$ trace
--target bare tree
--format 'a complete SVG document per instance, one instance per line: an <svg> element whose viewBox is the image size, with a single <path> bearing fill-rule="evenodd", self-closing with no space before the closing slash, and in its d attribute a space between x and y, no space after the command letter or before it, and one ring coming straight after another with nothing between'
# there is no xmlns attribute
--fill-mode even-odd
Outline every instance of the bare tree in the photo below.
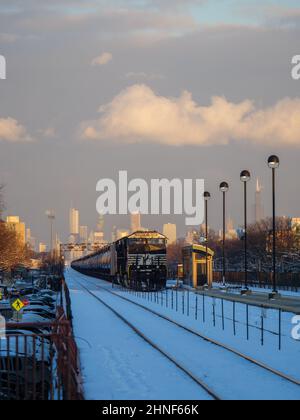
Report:
<svg viewBox="0 0 300 420"><path fill-rule="evenodd" d="M1 218L4 207L3 190L3 186L0 186L0 271L8 272L20 265L26 265L29 261L29 253L27 248L22 242L15 231L15 230L8 226Z"/></svg>
<svg viewBox="0 0 300 420"><path fill-rule="evenodd" d="M252 269L259 271L270 271L272 262L272 246L273 232L272 219L269 218L248 226L248 250L249 264ZM297 255L300 263L299 247L300 239L299 231L292 227L291 219L283 217L279 217L276 221L276 233L278 262L292 254ZM226 257L228 261L228 267L238 271L243 269L244 259L244 237L242 234L240 238L226 240ZM212 242L211 246L216 254L216 258L222 258L222 243L219 238L215 238Z"/></svg>
<svg viewBox="0 0 300 420"><path fill-rule="evenodd" d="M8 272L20 265L26 265L29 259L28 258L29 256L27 248L21 242L18 236L13 229L9 228L5 223L1 221L0 224L0 270L3 271Z"/></svg>
<svg viewBox="0 0 300 420"><path fill-rule="evenodd" d="M182 250L185 244L185 240L183 239L179 239L176 243L170 244L167 249L167 257L168 265L171 266L177 265L182 263Z"/></svg>

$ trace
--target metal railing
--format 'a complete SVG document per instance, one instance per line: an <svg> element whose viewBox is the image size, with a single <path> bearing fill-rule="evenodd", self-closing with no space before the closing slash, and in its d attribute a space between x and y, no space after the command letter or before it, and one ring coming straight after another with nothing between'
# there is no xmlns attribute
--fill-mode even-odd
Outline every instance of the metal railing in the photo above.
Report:
<svg viewBox="0 0 300 420"><path fill-rule="evenodd" d="M78 366L78 357L76 344L73 338L70 324L61 313L57 321L53 323L39 323L33 324L11 323L7 324L5 337L0 340L0 400L78 400L83 399Z"/></svg>
<svg viewBox="0 0 300 420"><path fill-rule="evenodd" d="M283 290L296 292L300 291L300 273L278 273L277 277L277 281L278 289ZM248 272L248 286L253 287L264 289L272 288L272 273L258 272ZM242 272L237 272L229 271L226 275L226 284L233 285L239 287L244 285L245 274ZM213 279L215 283L222 283L222 273L217 271L213 272Z"/></svg>
<svg viewBox="0 0 300 420"><path fill-rule="evenodd" d="M268 308L263 305L248 304L241 302L226 300L222 298L210 297L199 291L199 292L175 288L150 293L119 288L120 291L128 295L131 299L139 301L144 299L144 303L151 308L157 306L168 312L172 312L195 321L199 330L206 329L211 332L216 329L220 335L223 332L232 336L248 341L254 341L258 345L264 347L267 342L270 347L276 348L280 351L284 348L294 344L290 334L291 326L291 314L286 314L280 309L276 309Z"/></svg>

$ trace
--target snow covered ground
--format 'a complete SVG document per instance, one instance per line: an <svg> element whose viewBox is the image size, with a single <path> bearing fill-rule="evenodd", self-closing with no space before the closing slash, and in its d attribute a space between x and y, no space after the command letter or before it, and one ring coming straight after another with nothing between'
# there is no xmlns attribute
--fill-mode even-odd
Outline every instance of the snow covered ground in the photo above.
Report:
<svg viewBox="0 0 300 420"><path fill-rule="evenodd" d="M127 326L107 309L84 291L80 287L73 279L78 276L67 270L66 277L70 290L74 320L74 331L80 354L84 384L85 398L89 400L136 400L163 399L167 400L176 399L210 400L211 398L183 373L179 371L176 367L140 338Z"/></svg>
<svg viewBox="0 0 300 420"><path fill-rule="evenodd" d="M170 291L158 294L156 302L154 295L145 298L138 294L125 292L126 298L131 299L175 320L179 323L227 345L274 368L300 380L300 368L298 362L300 358L300 342L292 339L292 331L294 314L288 313L280 313L276 310L248 306L249 327L248 331L249 339L247 341L247 306L242 303L234 303L223 300L224 320L224 330L222 316L222 301L207 296L203 297L192 292L180 291L178 293ZM97 280L88 278L90 282L97 284ZM118 294L125 295L120 290ZM106 284L109 289L111 286Z"/></svg>
<svg viewBox="0 0 300 420"><path fill-rule="evenodd" d="M153 341L195 373L220 395L225 399L300 399L300 390L298 386L291 384L232 354L199 338L136 306L97 288L100 286L111 290L111 285L102 281L83 276L69 269L66 273L66 279L70 289L74 319L74 328L80 350L85 387L86 397L92 399L208 399L207 394L166 359L137 336L107 309L81 288L78 280L134 324ZM231 346L299 379L299 342L290 339L280 353L277 349L277 336L273 342L274 317L270 314L264 319L270 331L265 338L264 346L261 345L260 332L255 319L260 319L262 314L250 313L251 326L249 342L245 338L245 327L241 322L242 316L236 304L236 330L234 335L231 327L232 321L231 307L225 301L225 332L220 322L220 308L216 305L214 310L216 323L212 321L212 315L209 308L214 308L207 300L206 323L203 322L203 309L200 301L196 303L196 296L190 292L189 317L187 313L186 293L177 295L178 303L176 312L175 292L170 292L159 295L159 301L154 302L154 295L139 296L115 289L119 294L153 309L185 325ZM283 333L288 335L291 328L289 316L282 323L288 330Z"/></svg>

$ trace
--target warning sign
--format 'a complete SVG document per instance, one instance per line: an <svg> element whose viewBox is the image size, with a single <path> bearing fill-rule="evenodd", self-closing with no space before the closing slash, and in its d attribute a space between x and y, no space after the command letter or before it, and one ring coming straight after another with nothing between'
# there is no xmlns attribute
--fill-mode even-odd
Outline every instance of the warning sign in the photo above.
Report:
<svg viewBox="0 0 300 420"><path fill-rule="evenodd" d="M19 299L18 299L14 301L11 306L12 306L13 309L18 312L22 310L24 307L25 306L23 302Z"/></svg>

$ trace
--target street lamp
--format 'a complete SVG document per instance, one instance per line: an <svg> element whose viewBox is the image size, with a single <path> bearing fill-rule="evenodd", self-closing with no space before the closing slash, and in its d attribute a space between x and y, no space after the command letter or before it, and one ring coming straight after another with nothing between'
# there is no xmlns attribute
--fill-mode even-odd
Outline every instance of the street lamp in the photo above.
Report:
<svg viewBox="0 0 300 420"><path fill-rule="evenodd" d="M247 210L247 184L250 180L251 179L251 175L249 171L245 170L240 173L240 178L244 185L244 245L245 277L245 292L248 292L248 241L248 231Z"/></svg>
<svg viewBox="0 0 300 420"><path fill-rule="evenodd" d="M211 199L211 195L208 191L204 192L205 208L205 226L206 244L206 269L207 285L210 286L211 286L208 263L208 201Z"/></svg>
<svg viewBox="0 0 300 420"><path fill-rule="evenodd" d="M268 161L268 165L271 170L272 168L272 196L273 218L273 294L277 295L276 262L276 184L275 173L277 168L279 168L280 164L280 160L277 155L273 155L269 157Z"/></svg>
<svg viewBox="0 0 300 420"><path fill-rule="evenodd" d="M226 284L226 263L225 254L226 234L226 194L229 190L229 186L227 182L222 182L220 185L220 191L222 192L223 196L223 254L222 258L223 262L223 286L227 285Z"/></svg>

